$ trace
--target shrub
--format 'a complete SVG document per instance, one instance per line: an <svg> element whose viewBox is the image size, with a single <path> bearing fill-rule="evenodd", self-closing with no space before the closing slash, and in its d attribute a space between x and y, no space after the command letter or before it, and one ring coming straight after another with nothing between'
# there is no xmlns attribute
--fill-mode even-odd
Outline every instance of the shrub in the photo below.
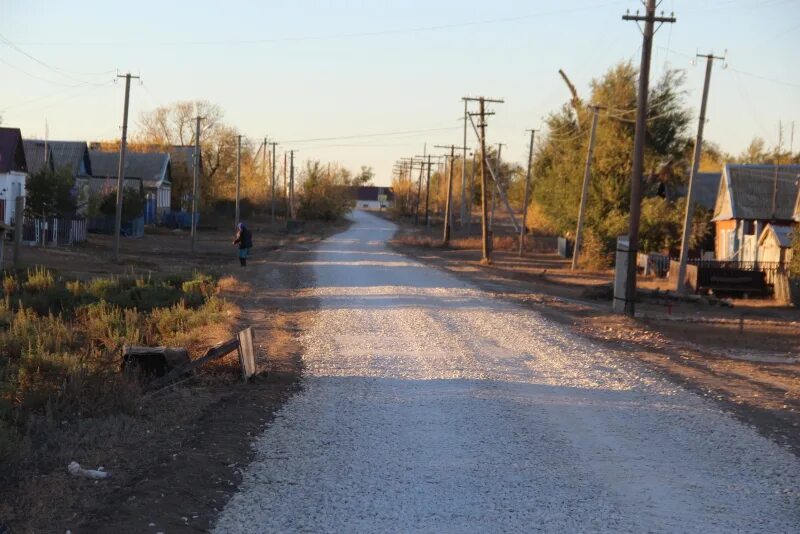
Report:
<svg viewBox="0 0 800 534"><path fill-rule="evenodd" d="M28 270L26 280L23 285L25 290L31 292L43 292L52 288L55 280L51 272L43 268L38 267L33 270L34 271Z"/></svg>

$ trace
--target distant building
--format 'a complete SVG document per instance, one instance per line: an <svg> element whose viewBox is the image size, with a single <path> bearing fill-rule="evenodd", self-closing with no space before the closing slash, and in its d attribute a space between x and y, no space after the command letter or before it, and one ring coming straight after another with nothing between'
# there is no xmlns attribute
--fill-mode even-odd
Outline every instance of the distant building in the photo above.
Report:
<svg viewBox="0 0 800 534"><path fill-rule="evenodd" d="M0 221L7 225L14 224L15 215L16 198L20 196L26 197L26 184L28 168L20 129L14 128L0 127Z"/></svg>
<svg viewBox="0 0 800 534"><path fill-rule="evenodd" d="M721 173L717 172L715 173L697 173L693 181L693 199L694 203L708 210L714 210L721 177ZM687 196L688 184L683 184L675 186L667 186L665 189L665 195L668 200L673 201Z"/></svg>
<svg viewBox="0 0 800 534"><path fill-rule="evenodd" d="M141 181L146 201L144 219L146 224L154 224L158 222L164 213L170 210L171 202L171 166L169 153L145 153L127 152L125 160L125 169L126 187L129 179ZM89 155L94 181L99 179L108 180L117 180L119 168L119 153L90 150Z"/></svg>
<svg viewBox="0 0 800 534"><path fill-rule="evenodd" d="M793 228L800 220L800 165L743 165L725 164L720 182L712 221L716 224L715 256L718 260L758 261L759 250L758 241L768 223L776 227Z"/></svg>
<svg viewBox="0 0 800 534"><path fill-rule="evenodd" d="M390 207L393 205L394 197L391 187L369 186L358 186L355 191L356 205L357 209L377 209Z"/></svg>

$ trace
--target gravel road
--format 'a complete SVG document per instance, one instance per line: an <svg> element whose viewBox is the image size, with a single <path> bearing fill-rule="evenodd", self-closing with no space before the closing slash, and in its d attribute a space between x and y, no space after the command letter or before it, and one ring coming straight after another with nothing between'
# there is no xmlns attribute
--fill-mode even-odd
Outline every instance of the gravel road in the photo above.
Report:
<svg viewBox="0 0 800 534"><path fill-rule="evenodd" d="M313 270L316 283L298 294L319 298L320 308L302 336L306 369L303 389L283 407L270 427L255 441L256 459L245 471L243 484L217 520L216 532L376 532L399 531L456 532L589 532L800 532L800 460L723 412L715 405L652 374L531 311L494 298L449 275L392 252L385 244L396 227L365 212L354 212L355 225L298 258Z"/></svg>

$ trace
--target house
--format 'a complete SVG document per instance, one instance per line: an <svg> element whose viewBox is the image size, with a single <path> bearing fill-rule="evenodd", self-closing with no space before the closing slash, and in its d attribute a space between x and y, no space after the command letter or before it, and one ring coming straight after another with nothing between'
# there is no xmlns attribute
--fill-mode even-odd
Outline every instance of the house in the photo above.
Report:
<svg viewBox="0 0 800 534"><path fill-rule="evenodd" d="M778 226L793 227L800 219L800 209L798 196L800 192L800 165L751 165L725 164L720 182L712 221L716 228L715 253L717 260L758 261L758 245L759 237L768 223Z"/></svg>
<svg viewBox="0 0 800 534"><path fill-rule="evenodd" d="M145 212L144 216L145 224L154 224L159 222L164 213L170 211L171 201L171 175L170 154L155 152L147 153L127 152L125 160L125 172L126 184L128 179L141 180L145 196ZM119 153L90 150L89 154L93 178L114 179L118 178L119 162Z"/></svg>
<svg viewBox="0 0 800 534"><path fill-rule="evenodd" d="M368 186L358 186L355 191L356 207L360 209L378 209L391 206L394 200L393 192L390 187Z"/></svg>
<svg viewBox="0 0 800 534"><path fill-rule="evenodd" d="M767 224L758 241L758 256L759 262L770 263L775 263L783 265L788 265L792 258L792 239L795 228L790 226Z"/></svg>
<svg viewBox="0 0 800 534"><path fill-rule="evenodd" d="M0 221L7 225L13 224L16 214L16 197L26 197L27 162L25 155L24 145L22 140L21 131L17 128L0 127Z"/></svg>

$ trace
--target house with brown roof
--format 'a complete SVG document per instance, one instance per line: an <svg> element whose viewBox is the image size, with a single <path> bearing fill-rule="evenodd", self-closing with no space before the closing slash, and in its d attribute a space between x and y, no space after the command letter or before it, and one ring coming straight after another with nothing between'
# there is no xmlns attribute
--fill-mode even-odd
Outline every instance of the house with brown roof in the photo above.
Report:
<svg viewBox="0 0 800 534"><path fill-rule="evenodd" d="M781 236L784 232L780 228L793 228L800 220L800 165L767 165L725 164L720 182L713 217L716 229L715 255L718 260L759 261L759 239L768 223L771 224Z"/></svg>

